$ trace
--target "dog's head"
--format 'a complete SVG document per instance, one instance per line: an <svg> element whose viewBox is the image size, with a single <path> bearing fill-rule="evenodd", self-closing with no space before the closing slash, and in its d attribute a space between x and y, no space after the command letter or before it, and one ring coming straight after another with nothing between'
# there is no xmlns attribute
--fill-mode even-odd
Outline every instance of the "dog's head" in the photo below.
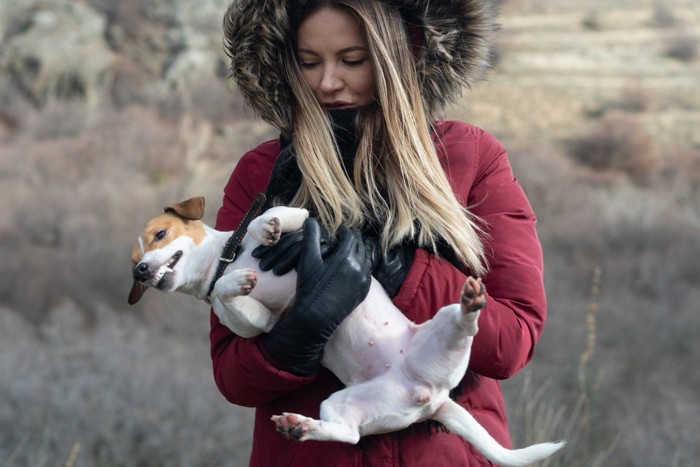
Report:
<svg viewBox="0 0 700 467"><path fill-rule="evenodd" d="M128 298L128 304L135 304L142 296L149 286L168 292L174 291L181 285L187 254L197 246L207 234L204 225L201 221L204 213L204 206L205 202L203 197L195 197L165 208L164 213L150 220L134 245L131 257L134 282Z"/></svg>

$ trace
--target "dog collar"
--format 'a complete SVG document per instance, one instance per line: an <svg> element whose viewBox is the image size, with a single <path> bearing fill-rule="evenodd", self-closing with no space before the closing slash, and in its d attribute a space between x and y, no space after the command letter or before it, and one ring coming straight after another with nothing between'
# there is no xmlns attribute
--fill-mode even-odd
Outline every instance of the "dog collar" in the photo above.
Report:
<svg viewBox="0 0 700 467"><path fill-rule="evenodd" d="M247 228L251 221L259 214L260 210L266 201L266 197L264 193L259 193L254 200L242 220L227 241L220 257L216 272L211 282L205 299L207 303L211 303L210 298L216 283L222 276L227 266L234 261L243 239L247 231Z"/></svg>

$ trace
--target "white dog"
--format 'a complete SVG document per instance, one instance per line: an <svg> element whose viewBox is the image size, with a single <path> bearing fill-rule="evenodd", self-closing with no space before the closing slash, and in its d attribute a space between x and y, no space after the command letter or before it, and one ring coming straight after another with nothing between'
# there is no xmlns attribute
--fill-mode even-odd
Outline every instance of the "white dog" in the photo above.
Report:
<svg viewBox="0 0 700 467"><path fill-rule="evenodd" d="M511 451L499 445L469 412L449 398L449 391L457 385L467 370L472 340L478 329L479 311L485 300L480 280L467 278L459 303L441 308L433 319L420 325L410 322L394 305L379 283L373 279L368 296L340 325L325 346L322 364L333 372L347 387L322 402L319 421L296 413L272 417L279 431L288 437L299 440L331 440L357 444L361 436L398 430L415 422L432 419L441 423L450 431L463 437L494 463L506 465L525 465L549 456L562 447L564 442L539 444ZM231 233L217 231L203 224L204 198L194 198L167 208L165 213L152 219L136 242L132 255L135 282L128 301L135 304L149 285L166 292L179 291L205 299L216 268L217 261ZM219 320L239 336L251 337L270 330L293 301L296 288L296 272L276 277L271 271L261 272L250 253L257 245L273 245L283 232L298 230L309 215L305 209L274 207L251 222L233 267L228 267L213 289L209 299Z"/></svg>

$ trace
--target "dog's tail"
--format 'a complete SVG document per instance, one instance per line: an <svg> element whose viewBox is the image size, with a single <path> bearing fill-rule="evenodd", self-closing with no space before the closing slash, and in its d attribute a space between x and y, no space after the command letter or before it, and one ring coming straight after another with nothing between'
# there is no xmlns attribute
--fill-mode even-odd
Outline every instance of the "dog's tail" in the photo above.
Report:
<svg viewBox="0 0 700 467"><path fill-rule="evenodd" d="M435 419L443 424L449 431L459 435L471 444L488 459L497 464L509 466L521 466L530 464L550 456L565 445L564 441L560 442L536 444L525 448L512 450L504 448L488 433L468 411L450 399L435 413Z"/></svg>

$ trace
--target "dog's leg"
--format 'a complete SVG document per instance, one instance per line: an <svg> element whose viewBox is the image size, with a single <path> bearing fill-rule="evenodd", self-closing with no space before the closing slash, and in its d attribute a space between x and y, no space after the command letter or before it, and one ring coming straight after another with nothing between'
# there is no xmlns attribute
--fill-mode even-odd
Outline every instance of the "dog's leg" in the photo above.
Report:
<svg viewBox="0 0 700 467"><path fill-rule="evenodd" d="M297 414L284 413L283 415L272 417L272 421L276 424L277 430L283 435L289 439L301 441L313 440L322 441L334 441L355 444L359 441L360 437L359 431L356 425L343 422L335 421L331 422L319 420Z"/></svg>
<svg viewBox="0 0 700 467"><path fill-rule="evenodd" d="M288 438L303 441L309 440L334 441L356 444L363 435L394 431L404 428L434 412L435 407L431 407L430 388L424 385L407 385L398 372L390 372L379 377L344 389L333 394L321 404L319 420L297 414L286 413L280 416L271 417L278 431ZM447 391L443 395L447 399Z"/></svg>
<svg viewBox="0 0 700 467"><path fill-rule="evenodd" d="M358 385L346 388L333 394L320 405L320 419L318 420L298 414L286 413L282 415L272 417L272 421L276 424L277 430L287 438L302 441L310 440L325 441L336 441L354 444L360 440L360 423L369 408L362 394L371 395L365 390L368 383ZM370 397L369 402L374 402Z"/></svg>
<svg viewBox="0 0 700 467"><path fill-rule="evenodd" d="M265 213L252 221L248 227L247 233L253 238L263 245L268 246L275 244L280 238L282 233L282 229L280 219L276 216Z"/></svg>
<svg viewBox="0 0 700 467"><path fill-rule="evenodd" d="M253 337L271 329L276 321L269 309L257 300L247 296L257 283L257 273L251 269L237 269L225 275L217 281L211 296L212 305L215 313L223 324L240 336L245 337Z"/></svg>
<svg viewBox="0 0 700 467"><path fill-rule="evenodd" d="M305 219L308 218L308 210L300 208L292 208L284 206L278 206L268 210L251 222L248 228L248 232L250 236L262 244L267 246L275 244L279 239L282 233L292 232L301 228Z"/></svg>
<svg viewBox="0 0 700 467"><path fill-rule="evenodd" d="M464 375L468 365L473 337L478 333L478 318L485 301L485 288L480 280L469 277L465 282L462 292L460 303L446 306L440 309L433 319L419 326L403 363L405 371L418 380L429 381L441 389L445 384L448 390L457 385Z"/></svg>
<svg viewBox="0 0 700 467"><path fill-rule="evenodd" d="M228 297L224 302L218 297L213 297L212 303L214 312L222 323L236 334L242 337L249 338L254 337L262 333L270 331L278 319L267 307L257 300L247 296Z"/></svg>
<svg viewBox="0 0 700 467"><path fill-rule="evenodd" d="M256 285L258 279L256 271L252 269L235 269L222 276L216 283L212 293L213 296L217 296L221 299L243 295L248 295Z"/></svg>
<svg viewBox="0 0 700 467"><path fill-rule="evenodd" d="M564 446L565 442L535 444L526 448L512 450L502 447L479 423L468 411L452 400L448 400L437 410L433 418L443 424L449 431L462 437L471 444L489 460L499 465L518 466L528 465L550 456Z"/></svg>

